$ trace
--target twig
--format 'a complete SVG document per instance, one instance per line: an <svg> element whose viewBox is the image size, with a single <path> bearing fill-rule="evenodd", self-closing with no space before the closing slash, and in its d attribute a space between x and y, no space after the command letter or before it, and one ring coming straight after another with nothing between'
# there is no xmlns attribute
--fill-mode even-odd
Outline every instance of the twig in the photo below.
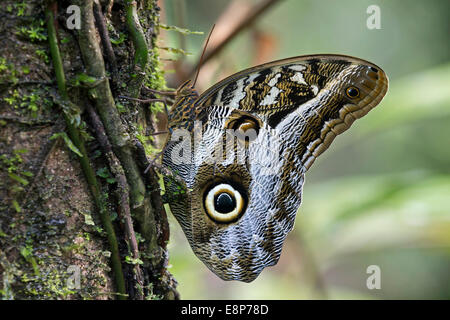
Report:
<svg viewBox="0 0 450 320"><path fill-rule="evenodd" d="M92 193L94 200L107 235L111 252L111 258L112 268L114 272L116 282L117 290L120 294L118 298L123 299L126 293L124 280L120 258L117 240L107 209L101 195L99 186L94 171L89 162L89 158L83 142L78 131L78 128L73 125L67 115L63 113L70 138L80 151L83 156L79 158L82 169ZM57 1L50 2L46 8L46 18L51 57L53 62L59 93L64 100L69 100L67 90L63 67L57 39L55 14L57 11Z"/></svg>
<svg viewBox="0 0 450 320"><path fill-rule="evenodd" d="M222 42L208 50L206 52L203 58L203 64L207 63L211 59L219 53L230 42L239 34L245 29L250 26L253 22L263 14L270 8L281 0L266 0L258 5L233 28ZM195 66L190 70L188 78L191 78L194 74L196 69Z"/></svg>
<svg viewBox="0 0 450 320"><path fill-rule="evenodd" d="M146 252L149 256L148 260L152 270L157 270L151 274L153 281L158 282L158 276L162 259L167 252L158 244L158 231L159 207L155 207L156 201L147 195L144 179L142 175L136 159L134 146L129 135L124 126L114 101L108 81L102 81L94 88L90 89L90 96L101 119L112 147L124 170L130 190L130 208L139 228L139 232L146 240ZM78 34L78 41L87 75L98 79L104 78L106 72L102 53L96 36L93 13L93 0L75 0L81 10L81 28ZM136 94L140 93L141 82L133 82L135 86L132 90L137 89ZM132 10L136 10L135 3L127 1ZM141 59L137 58L137 62L141 64ZM140 73L133 81L140 76ZM144 52L149 51L145 48Z"/></svg>
<svg viewBox="0 0 450 320"><path fill-rule="evenodd" d="M112 8L114 4L114 0L108 0L106 7L106 16L109 20L111 16L111 14Z"/></svg>
<svg viewBox="0 0 450 320"><path fill-rule="evenodd" d="M117 83L118 75L118 69L116 59L112 45L110 39L107 27L106 27L104 15L103 15L100 3L96 0L94 0L94 14L97 28L99 32L103 48L104 48L106 56L112 70L113 75L114 83Z"/></svg>
<svg viewBox="0 0 450 320"><path fill-rule="evenodd" d="M36 183L38 181L41 174L46 165L48 159L53 152L56 147L61 140L59 139L55 139L53 140L47 140L47 143L43 146L39 156L38 155L37 159L42 159L39 164L37 170L33 170L33 179L27 188L26 194L22 198L19 205L22 207L30 197L29 196L33 190ZM49 137L51 137L54 133L59 132L65 129L65 125L64 121L61 116L53 127Z"/></svg>
<svg viewBox="0 0 450 320"><path fill-rule="evenodd" d="M145 37L144 33L140 24L139 19L137 12L137 6L136 1L132 0L126 0L126 22L127 28L135 50L134 59L134 69L135 77L131 79L129 86L129 91L132 96L137 97L140 92L142 84L145 78L145 71L147 66L148 60L148 46Z"/></svg>
<svg viewBox="0 0 450 320"><path fill-rule="evenodd" d="M139 71L144 72L146 66L148 61L148 48L142 28L139 22L139 18L137 14L136 1L132 0L126 0L126 19L127 27L131 37L133 44L135 48L135 53L134 60L135 64L139 66L141 70Z"/></svg>
<svg viewBox="0 0 450 320"><path fill-rule="evenodd" d="M160 233L158 236L158 242L161 247L165 249L169 240L170 235L170 231L166 213L164 208L160 194L160 187L156 179L147 179L150 186L152 202L154 203L155 208L160 208L160 212L157 216L160 221L161 228ZM142 166L146 168L144 172L151 171L148 173L150 177L156 177L156 173L153 167L158 165L155 163L149 162L145 152L144 146L138 141L136 141L136 146L138 158ZM170 172L168 169L163 173L167 174Z"/></svg>
<svg viewBox="0 0 450 320"><path fill-rule="evenodd" d="M120 214L124 221L126 237L128 240L133 259L139 259L139 250L133 225L129 202L129 188L124 171L119 160L113 152L112 147L105 132L104 127L99 117L92 106L89 103L86 108L89 115L92 126L96 134L97 139L107 159L112 172L117 182L117 191L116 193L119 199ZM143 299L143 291L144 281L142 272L139 264L134 264L137 287L136 285L137 292L136 297L139 301Z"/></svg>
<svg viewBox="0 0 450 320"><path fill-rule="evenodd" d="M175 90L169 91L164 91L152 89L145 86L144 86L141 88L153 94L163 95L170 96L176 96L177 92Z"/></svg>
<svg viewBox="0 0 450 320"><path fill-rule="evenodd" d="M134 158L130 137L123 125L118 111L116 107L108 81L101 81L95 88L91 89L93 94L92 96L97 111L101 119L112 146L124 169L130 189L131 208L139 208L144 205L145 191L145 186ZM79 0L75 2L80 5L82 21L78 39L81 52L86 69L88 75L98 79L105 78L106 74L104 62L101 50L96 36L93 13L93 0Z"/></svg>
<svg viewBox="0 0 450 320"><path fill-rule="evenodd" d="M41 119L34 119L24 118L16 116L10 115L0 115L0 120L5 120L14 122L25 125L34 126L38 126L43 127L53 125L55 124L55 120Z"/></svg>
<svg viewBox="0 0 450 320"><path fill-rule="evenodd" d="M25 80L23 81L14 82L10 81L3 82L2 81L1 86L10 87L25 85L45 85L49 86L54 84L53 81L37 80Z"/></svg>
<svg viewBox="0 0 450 320"><path fill-rule="evenodd" d="M126 96L119 96L117 97L125 99L142 103L153 103L158 102L163 103L165 110L165 111L168 116L169 113L167 105L167 102L163 99L156 98L146 99L142 99L134 98Z"/></svg>

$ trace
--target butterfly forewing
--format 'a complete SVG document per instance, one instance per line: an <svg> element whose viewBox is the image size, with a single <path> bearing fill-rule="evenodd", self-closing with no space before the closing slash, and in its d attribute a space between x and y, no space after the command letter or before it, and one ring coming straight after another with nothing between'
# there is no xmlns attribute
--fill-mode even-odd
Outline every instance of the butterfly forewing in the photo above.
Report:
<svg viewBox="0 0 450 320"><path fill-rule="evenodd" d="M215 273L224 280L239 280L248 282L254 280L265 267L276 264L280 256L283 243L289 231L293 228L296 212L300 205L304 174L314 161L330 144L336 136L350 127L354 120L363 116L381 101L387 91L388 81L384 72L378 67L366 61L351 57L335 55L313 55L280 60L242 71L219 82L197 98L179 97L168 124L172 129L186 128L190 139L171 139L165 148L163 163L177 172L185 183L186 192L177 200L171 203L172 212L180 223L196 255ZM184 154L187 163L180 164L174 159L181 146L189 147L188 157Z"/></svg>

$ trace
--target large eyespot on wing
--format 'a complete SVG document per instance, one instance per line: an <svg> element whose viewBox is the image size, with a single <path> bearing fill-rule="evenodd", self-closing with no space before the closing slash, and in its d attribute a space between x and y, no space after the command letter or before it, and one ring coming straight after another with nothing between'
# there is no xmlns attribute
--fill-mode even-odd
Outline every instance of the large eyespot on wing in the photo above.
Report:
<svg viewBox="0 0 450 320"><path fill-rule="evenodd" d="M262 128L264 125L260 118L253 115L251 113L240 110L233 110L230 114L228 118L223 122L223 128L228 131L232 133L234 137L236 137L241 146L249 147L249 144L255 140L259 134L260 128Z"/></svg>
<svg viewBox="0 0 450 320"><path fill-rule="evenodd" d="M237 280L247 282L253 281L265 267L276 264L280 256L283 242L288 233L292 229L296 212L300 202L301 189L303 181L301 176L292 175L292 172L299 172L292 167L287 177L279 175L277 171L272 174L263 174L272 159L277 159L280 154L269 147L272 142L277 143L276 137L267 132L268 128L265 124L260 129L256 140L251 142L247 149L248 153L255 154L255 159L249 163L211 161L210 153L200 151L202 158L195 170L195 181L188 188L192 190L187 195L188 206L185 214L178 206L172 211L179 220L195 254L211 271L224 280ZM207 129L211 136L221 136L223 129L210 124ZM238 113L229 118L233 121L239 121L244 114ZM233 128L233 122L228 124ZM215 147L207 144L211 149ZM220 145L221 141L215 142Z"/></svg>
<svg viewBox="0 0 450 320"><path fill-rule="evenodd" d="M212 220L218 223L230 223L236 221L245 211L247 199L237 188L228 183L224 182L212 186L211 188L207 189L204 195L204 203L205 211Z"/></svg>

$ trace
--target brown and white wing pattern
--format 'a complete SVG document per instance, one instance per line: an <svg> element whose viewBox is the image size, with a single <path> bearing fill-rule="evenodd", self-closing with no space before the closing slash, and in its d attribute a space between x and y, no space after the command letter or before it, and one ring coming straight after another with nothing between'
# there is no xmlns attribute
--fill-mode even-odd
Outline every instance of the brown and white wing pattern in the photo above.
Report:
<svg viewBox="0 0 450 320"><path fill-rule="evenodd" d="M388 85L387 76L380 68L366 61L351 57L336 55L314 55L282 60L245 70L229 77L212 87L190 104L176 103L173 116L169 122L171 128L187 128L191 137L190 141L172 139L166 146L163 163L177 172L185 183L186 191L178 200L171 203L171 211L180 223L195 254L216 274L224 280L239 280L249 282L255 279L264 268L277 263L286 236L293 227L296 213L300 205L305 173L319 155L326 150L335 137L350 127L355 120L363 116L380 102L386 93ZM173 154L183 144L191 150L187 163L174 163Z"/></svg>

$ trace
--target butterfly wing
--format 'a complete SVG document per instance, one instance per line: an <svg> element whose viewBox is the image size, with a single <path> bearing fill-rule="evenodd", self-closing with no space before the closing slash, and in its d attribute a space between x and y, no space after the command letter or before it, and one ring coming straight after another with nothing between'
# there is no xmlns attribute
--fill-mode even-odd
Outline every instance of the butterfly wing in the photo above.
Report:
<svg viewBox="0 0 450 320"><path fill-rule="evenodd" d="M293 227L297 210L300 206L304 174L314 161L330 144L336 136L350 127L354 120L363 116L381 101L387 91L388 81L384 72L378 67L366 61L351 57L335 55L313 55L281 60L242 71L223 80L209 89L197 99L190 110L192 125L184 127L190 128L185 134L189 139L175 140L166 147L163 163L177 171L185 183L186 191L178 201L171 202L171 210L181 225L195 254L215 273L224 280L239 280L249 282L255 279L264 268L277 263L286 236ZM182 163L175 163L174 157L182 149L191 151ZM179 122L171 125L178 128Z"/></svg>

